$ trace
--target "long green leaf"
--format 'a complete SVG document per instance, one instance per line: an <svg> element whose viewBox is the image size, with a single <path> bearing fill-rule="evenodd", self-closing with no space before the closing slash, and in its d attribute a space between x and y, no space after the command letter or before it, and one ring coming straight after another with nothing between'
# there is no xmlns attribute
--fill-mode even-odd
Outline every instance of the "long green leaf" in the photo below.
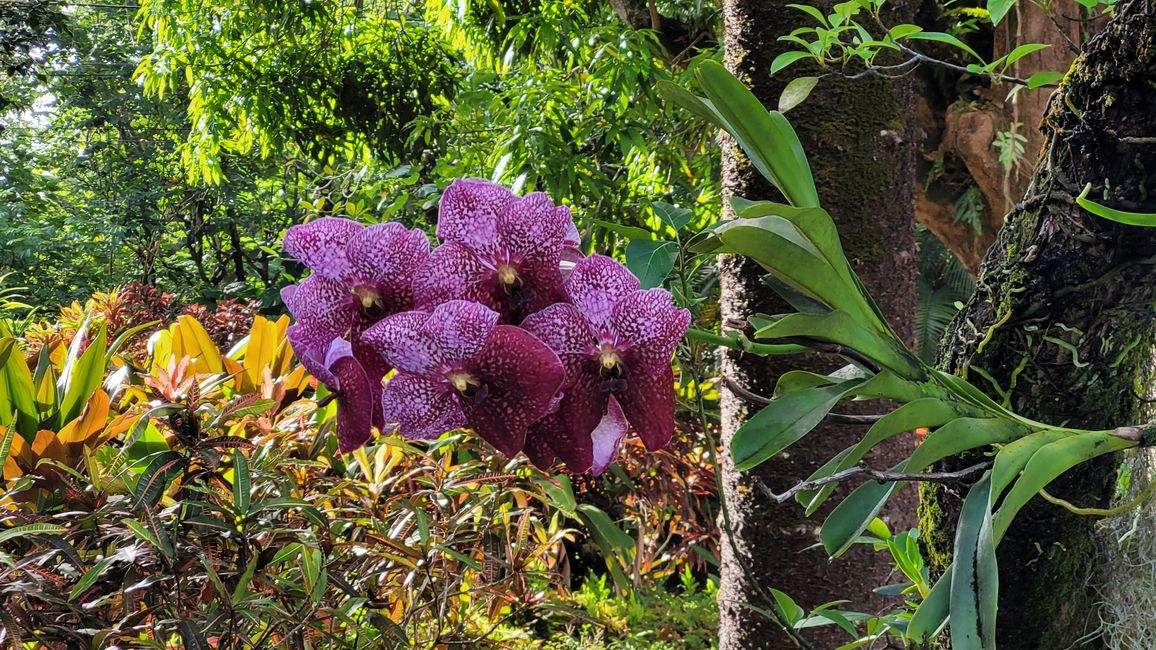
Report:
<svg viewBox="0 0 1156 650"><path fill-rule="evenodd" d="M1137 446L1138 442L1114 436L1107 432L1089 432L1066 437L1041 447L1027 463L1020 478L1016 481L1004 499L993 520L995 538L997 542L1003 537L1015 516L1026 503L1055 479L1077 465L1102 455L1119 451Z"/></svg>
<svg viewBox="0 0 1156 650"><path fill-rule="evenodd" d="M0 529L0 543L23 536L39 534L58 535L68 532L65 526L45 523L33 523L4 529Z"/></svg>
<svg viewBox="0 0 1156 650"><path fill-rule="evenodd" d="M816 471L808 480L814 480L826 477L848 469L859 463L871 449L896 435L922 427L930 429L937 428L963 415L959 404L928 397L904 404L874 423L859 442L844 453L840 461L829 468L825 466ZM807 515L811 514L821 506L835 489L836 483L830 483L817 491L800 494L798 500L805 506Z"/></svg>
<svg viewBox="0 0 1156 650"><path fill-rule="evenodd" d="M233 455L233 478L234 506L239 516L244 516L248 514L251 496L252 482L248 461L239 449L235 449Z"/></svg>
<svg viewBox="0 0 1156 650"><path fill-rule="evenodd" d="M729 132L736 140L759 171L780 190L791 204L803 207L819 206L818 196L808 163L796 133L784 116L776 111L768 111L744 84L717 62L707 60L696 71L696 76L708 98L704 99L681 89L673 90L663 85L662 92L669 99Z"/></svg>
<svg viewBox="0 0 1156 650"><path fill-rule="evenodd" d="M755 335L758 339L803 338L846 346L905 379L920 380L925 379L926 371L917 358L898 341L878 332L864 328L855 317L840 309L826 314L798 313L787 315L770 325L757 331Z"/></svg>
<svg viewBox="0 0 1156 650"><path fill-rule="evenodd" d="M63 425L78 417L91 396L99 388L104 375L106 348L106 330L102 324L95 338L84 352L72 366L70 374L66 377L62 375L64 381L59 422Z"/></svg>
<svg viewBox="0 0 1156 650"><path fill-rule="evenodd" d="M27 441L33 441L39 428L39 410L35 401L36 390L32 375L23 355L18 353L10 354L0 374L0 425L11 426Z"/></svg>
<svg viewBox="0 0 1156 650"><path fill-rule="evenodd" d="M950 612L952 649L957 650L994 650L996 609L998 594L998 571L992 534L992 521L989 507L991 487L991 473L987 472L970 490L961 509L954 546Z"/></svg>
<svg viewBox="0 0 1156 650"><path fill-rule="evenodd" d="M950 607L951 586L954 569L953 563L946 570L917 608L908 624L907 637L923 644L938 635L946 624Z"/></svg>
<svg viewBox="0 0 1156 650"><path fill-rule="evenodd" d="M732 438L730 451L736 468L741 471L748 470L760 464L799 440L821 422L835 405L862 383L864 379L853 379L835 385L805 389L790 392L771 402L738 429Z"/></svg>
<svg viewBox="0 0 1156 650"><path fill-rule="evenodd" d="M1025 434L1027 429L1018 423L999 418L958 418L932 432L907 460L894 466L891 471L911 473L922 472L935 462L968 450L993 444L1007 443ZM820 533L822 544L829 555L836 556L846 551L879 513L903 481L890 482L869 482L859 486L832 511L823 524Z"/></svg>

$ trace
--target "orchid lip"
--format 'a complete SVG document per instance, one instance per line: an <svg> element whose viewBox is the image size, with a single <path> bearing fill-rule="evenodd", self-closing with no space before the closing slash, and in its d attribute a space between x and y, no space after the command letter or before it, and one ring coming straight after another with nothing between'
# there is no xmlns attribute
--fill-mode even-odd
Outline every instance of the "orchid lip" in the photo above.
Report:
<svg viewBox="0 0 1156 650"><path fill-rule="evenodd" d="M610 344L603 344L598 351L599 369L600 376L605 379L616 379L622 376L624 370L621 356Z"/></svg>
<svg viewBox="0 0 1156 650"><path fill-rule="evenodd" d="M472 399L478 397L482 392L483 386L481 382L468 372L461 370L446 373L446 378L454 390L464 397Z"/></svg>

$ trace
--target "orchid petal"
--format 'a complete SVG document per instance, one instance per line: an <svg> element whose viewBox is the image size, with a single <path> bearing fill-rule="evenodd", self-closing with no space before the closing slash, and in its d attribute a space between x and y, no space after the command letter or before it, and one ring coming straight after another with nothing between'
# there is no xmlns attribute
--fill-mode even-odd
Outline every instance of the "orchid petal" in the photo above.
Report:
<svg viewBox="0 0 1156 650"><path fill-rule="evenodd" d="M364 371L352 356L339 356L330 367L340 386L337 395L338 408L336 429L341 453L348 453L364 445L371 437L373 403L369 381Z"/></svg>
<svg viewBox="0 0 1156 650"><path fill-rule="evenodd" d="M591 433L593 460L591 468L591 473L596 476L602 473L618 455L622 441L626 434L627 428L627 421L617 400L612 396L608 399L606 412L602 419Z"/></svg>
<svg viewBox="0 0 1156 650"><path fill-rule="evenodd" d="M527 261L557 267L566 236L565 223L560 219L555 206L545 193L536 192L517 199L501 215L498 222L498 234L506 254L515 262Z"/></svg>
<svg viewBox="0 0 1156 650"><path fill-rule="evenodd" d="M430 254L427 260L417 271L412 280L416 306L420 309L431 309L447 300L460 299L480 302L495 309L501 308L493 294L497 287L497 282L494 269L488 268L476 254L467 247L452 241L441 245Z"/></svg>
<svg viewBox="0 0 1156 650"><path fill-rule="evenodd" d="M565 372L556 355L541 341L522 329L507 325L496 325L485 347L469 365L466 370L481 382L483 389L472 399L461 398L462 408L475 431L506 456L513 456L523 448L527 431L532 424L547 414L554 397L564 378Z"/></svg>
<svg viewBox="0 0 1156 650"><path fill-rule="evenodd" d="M326 363L326 354L333 339L329 334L322 332L305 328L298 324L293 324L285 331L295 355L306 371L320 382L332 390L338 385L338 380L330 371Z"/></svg>
<svg viewBox="0 0 1156 650"><path fill-rule="evenodd" d="M349 329L355 316L356 308L346 287L340 283L315 273L307 278L291 291L282 291L282 297L289 311L300 324L308 329L328 334L331 338L343 336Z"/></svg>
<svg viewBox="0 0 1156 650"><path fill-rule="evenodd" d="M287 253L318 273L332 280L339 280L345 277L349 270L349 263L346 257L346 244L365 228L362 224L343 218L325 217L311 222L290 227L283 238L283 248Z"/></svg>
<svg viewBox="0 0 1156 650"><path fill-rule="evenodd" d="M583 372L568 380L568 386L557 411L545 417L533 426L534 432L532 437L545 439L553 450L572 472L583 472L589 470L594 462L594 442L591 434L598 427L607 410L608 394L600 389L596 370L592 366L589 372Z"/></svg>
<svg viewBox="0 0 1156 650"><path fill-rule="evenodd" d="M435 439L444 433L466 425L465 416L451 388L445 382L407 374L398 374L387 383L382 394L382 408L385 421L397 423L399 434L411 439Z"/></svg>
<svg viewBox="0 0 1156 650"><path fill-rule="evenodd" d="M595 354L595 337L582 313L574 305L563 303L556 303L529 316L522 322L521 327L537 337L555 352L567 370L568 379L581 365Z"/></svg>
<svg viewBox="0 0 1156 650"><path fill-rule="evenodd" d="M489 255L498 253L498 225L500 217L516 199L509 189L486 180L472 178L455 180L443 193L439 207L439 216L436 234L442 242L458 242L480 253Z"/></svg>
<svg viewBox="0 0 1156 650"><path fill-rule="evenodd" d="M591 255L577 263L565 283L565 290L571 301L587 319L600 336L608 328L615 304L626 296L639 289L639 281L626 267L611 258L600 255Z"/></svg>
<svg viewBox="0 0 1156 650"><path fill-rule="evenodd" d="M528 430L523 451L533 464L543 471L548 470L553 466L556 455L539 426L535 424Z"/></svg>
<svg viewBox="0 0 1156 650"><path fill-rule="evenodd" d="M351 239L346 247L349 271L346 283L353 287L369 286L379 294L390 311L413 308L412 278L429 256L429 240L420 230L410 230L398 223L385 223L367 227Z"/></svg>
<svg viewBox="0 0 1156 650"><path fill-rule="evenodd" d="M669 362L658 368L638 368L628 364L623 389L615 394L627 418L649 451L654 451L669 443L675 427L674 418L675 401L673 372Z"/></svg>
<svg viewBox="0 0 1156 650"><path fill-rule="evenodd" d="M411 311L391 316L369 328L362 336L363 341L385 359L387 363L405 372L426 375L440 374L460 365L483 349L499 317L497 313L482 304L459 300L454 300L438 306L431 312Z"/></svg>
<svg viewBox="0 0 1156 650"><path fill-rule="evenodd" d="M689 326L691 316L689 310L676 308L669 292L663 289L652 289L644 291L636 291L622 299L614 308L611 320L611 328L617 336L618 343L631 351L636 360L644 360L650 365L669 365L671 357Z"/></svg>

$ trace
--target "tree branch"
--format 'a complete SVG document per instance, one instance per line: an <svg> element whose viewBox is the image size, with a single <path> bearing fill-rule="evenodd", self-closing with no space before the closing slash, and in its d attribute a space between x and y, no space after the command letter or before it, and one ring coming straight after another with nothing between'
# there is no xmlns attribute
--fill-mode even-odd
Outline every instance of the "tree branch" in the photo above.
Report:
<svg viewBox="0 0 1156 650"><path fill-rule="evenodd" d="M883 471L861 466L853 467L819 479L801 482L781 494L776 494L756 476L755 483L765 496L779 503L783 503L801 492L812 491L831 483L835 483L851 477L862 476L881 482L910 481L936 482L941 483L961 481L976 473L989 469L993 464L990 460L953 472L914 473Z"/></svg>

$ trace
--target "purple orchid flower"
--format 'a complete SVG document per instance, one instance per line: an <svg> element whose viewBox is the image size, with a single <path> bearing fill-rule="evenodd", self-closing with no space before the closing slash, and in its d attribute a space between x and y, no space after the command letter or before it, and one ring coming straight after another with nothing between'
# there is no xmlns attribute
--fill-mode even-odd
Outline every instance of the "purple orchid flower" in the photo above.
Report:
<svg viewBox="0 0 1156 650"><path fill-rule="evenodd" d="M536 192L519 198L503 186L480 179L455 180L445 191L440 202L437 234L443 243L431 255L425 266L413 280L418 308L430 308L451 299L462 299L481 303L498 312L505 323L517 324L528 315L562 299L563 276L560 266L564 255L571 259L579 241L568 207L554 205L544 193Z"/></svg>
<svg viewBox="0 0 1156 650"><path fill-rule="evenodd" d="M387 384L382 395L382 408L386 422L396 422L399 432L408 438L431 439L456 428L469 426L506 456L513 456L523 448L528 428L548 411L566 373L556 354L540 340L519 327L499 324L499 313L477 302L453 300L435 307L432 312L412 311L389 317L364 332L363 340L399 372Z"/></svg>
<svg viewBox="0 0 1156 650"><path fill-rule="evenodd" d="M618 262L602 255L593 255L578 262L564 286L571 303L557 303L527 317L521 326L554 349L566 370L563 396L555 410L532 427L526 445L526 452L539 467L547 468L557 454L572 471L601 473L616 456L629 422L650 451L668 444L674 431L674 381L670 358L690 323L690 311L676 307L668 291L661 289L640 290L639 280Z"/></svg>
<svg viewBox="0 0 1156 650"><path fill-rule="evenodd" d="M291 285L282 289L282 299L298 323L291 329L290 341L296 354L313 376L332 389L339 390L339 376L328 370L327 353L338 339L345 339L350 354L339 357L342 367L355 363L368 380L370 399L366 400L370 415L364 428L354 431L351 423L363 421L359 418L348 420L344 429L339 419L339 437L343 453L356 448L369 439L371 424L381 428L385 425L379 408L382 378L391 370L378 355L364 346L359 335L373 324L392 314L411 309L414 304L411 277L429 256L429 243L424 233L393 223L365 226L342 218L324 218L289 228L283 240L284 250L315 272L299 285Z"/></svg>

